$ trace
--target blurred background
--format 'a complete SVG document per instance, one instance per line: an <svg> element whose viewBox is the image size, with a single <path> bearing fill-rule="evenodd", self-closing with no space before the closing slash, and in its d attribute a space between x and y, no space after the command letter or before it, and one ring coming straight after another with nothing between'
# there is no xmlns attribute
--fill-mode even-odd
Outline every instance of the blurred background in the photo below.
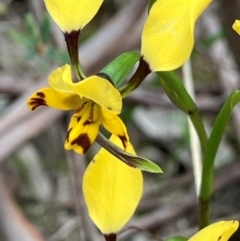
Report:
<svg viewBox="0 0 240 241"><path fill-rule="evenodd" d="M47 76L56 67L69 62L63 35L46 12L43 1L29 0L0 0L0 241L7 241L102 241L102 237L89 219L81 192L81 178L87 165L99 147L94 145L86 156L80 156L64 150L63 144L71 112L59 111L42 107L32 113L27 110L26 101L29 95L40 87L47 85ZM173 235L191 236L197 229L197 201L193 179L187 117L170 102L160 86L157 76L152 74L131 95L124 99L124 108L121 117L128 127L131 139L138 154L155 162L163 168L164 174L154 174L144 173L145 181L145 188L143 197L135 215L119 236L119 240L160 240ZM191 57L197 103L206 127L210 131L218 112L229 94L240 87L240 37L231 28L235 19L240 18L240 1L219 0L213 2L197 23L195 47ZM87 75L97 73L108 63L121 53L130 50L139 51L142 27L147 14L147 0L105 0L99 12L81 33L80 58ZM212 211L214 219L240 219L240 164L239 160L240 140L240 106L237 106L227 127L216 161L215 192L212 198ZM182 76L181 69L176 72Z"/></svg>

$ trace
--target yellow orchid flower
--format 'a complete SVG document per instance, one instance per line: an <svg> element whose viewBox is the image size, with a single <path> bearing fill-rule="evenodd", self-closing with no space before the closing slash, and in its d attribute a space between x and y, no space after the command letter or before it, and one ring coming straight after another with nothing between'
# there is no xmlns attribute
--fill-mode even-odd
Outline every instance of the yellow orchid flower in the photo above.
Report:
<svg viewBox="0 0 240 241"><path fill-rule="evenodd" d="M34 110L40 106L46 106L62 110L69 110L76 109L70 121L65 143L65 147L67 150L74 149L78 154L86 153L90 146L94 142L99 131L99 127L101 124L110 132L118 136L126 149L128 141L128 136L125 125L117 115L121 112L122 104L122 98L118 90L107 80L96 75L90 77L80 82L76 83L72 83L71 69L70 65L65 65L62 67L58 68L49 75L48 82L50 87L43 88L37 91L30 96L27 103L30 110Z"/></svg>
<svg viewBox="0 0 240 241"><path fill-rule="evenodd" d="M68 0L44 0L47 9L49 13L53 19L63 32L67 32L69 33L73 31L77 31L83 28L95 15L103 2L103 0Z"/></svg>
<svg viewBox="0 0 240 241"><path fill-rule="evenodd" d="M181 66L190 56L194 43L194 25L199 16L210 3L213 0L157 0L153 5L150 11L142 33L142 45L141 52L145 61L148 63L152 71L168 71L173 70Z"/></svg>
<svg viewBox="0 0 240 241"><path fill-rule="evenodd" d="M230 237L234 234L239 227L239 221L233 220L231 221L221 221L210 225L201 230L189 239L188 241L228 241Z"/></svg>
<svg viewBox="0 0 240 241"><path fill-rule="evenodd" d="M233 23L232 27L240 36L240 20L235 20L234 25Z"/></svg>
<svg viewBox="0 0 240 241"><path fill-rule="evenodd" d="M143 186L143 179L141 171L130 167L119 160L104 149L102 148L93 159L87 168L83 177L83 193L88 209L90 217L96 225L105 236L116 234L129 220L133 214L141 198ZM110 141L123 149L122 143L116 135L111 135ZM130 142L126 151L135 154L134 150Z"/></svg>

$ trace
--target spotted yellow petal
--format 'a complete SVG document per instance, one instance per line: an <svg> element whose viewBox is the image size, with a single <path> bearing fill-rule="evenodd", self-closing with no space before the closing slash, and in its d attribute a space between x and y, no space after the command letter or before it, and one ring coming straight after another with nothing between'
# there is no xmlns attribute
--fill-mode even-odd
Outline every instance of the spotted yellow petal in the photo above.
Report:
<svg viewBox="0 0 240 241"><path fill-rule="evenodd" d="M149 64L152 71L166 71L173 70L181 66L190 56L194 43L194 26L196 21L199 16L210 3L212 0L158 0L153 4L143 30L142 37L142 45L141 52L145 61Z"/></svg>
<svg viewBox="0 0 240 241"><path fill-rule="evenodd" d="M79 96L85 97L92 100L96 103L103 107L104 107L109 110L116 114L120 114L122 107L122 99L120 94L118 90L107 80L98 76L95 75L77 83L73 83L68 79L70 78L64 78L64 81L70 85Z"/></svg>
<svg viewBox="0 0 240 241"><path fill-rule="evenodd" d="M125 126L121 119L115 114L111 112L104 108L102 108L102 123L105 128L111 133L117 136L121 139L124 149L126 149L129 141L129 139L126 127Z"/></svg>
<svg viewBox="0 0 240 241"><path fill-rule="evenodd" d="M80 102L80 99L78 95L74 94L60 92L55 90L51 88L43 88L32 94L28 99L27 104L30 110L34 110L40 106L47 106L53 108L64 110L68 110L75 109L79 106Z"/></svg>
<svg viewBox="0 0 240 241"><path fill-rule="evenodd" d="M67 32L69 33L74 30L79 30L83 28L95 15L99 9L103 1L104 0L44 0L47 9L49 13L53 19L63 32Z"/></svg>
<svg viewBox="0 0 240 241"><path fill-rule="evenodd" d="M93 102L88 100L86 101L82 100L81 104L75 112L70 121L70 122L66 139L64 145L65 149L69 150L73 149L76 153L82 154L86 153L93 143L94 142L99 131L99 125L100 127L102 117L101 116L101 111L100 107Z"/></svg>
<svg viewBox="0 0 240 241"><path fill-rule="evenodd" d="M231 220L233 221L222 221L212 224L201 230L189 239L188 241L228 241L229 239L238 228L239 226L239 221L235 221Z"/></svg>
<svg viewBox="0 0 240 241"><path fill-rule="evenodd" d="M48 78L48 83L50 87L58 91L63 92L71 93L75 93L75 92L72 87L63 80L64 78L65 80L67 79L71 82L72 82L72 78L71 69L70 65L67 64L63 66L58 68L51 73Z"/></svg>
<svg viewBox="0 0 240 241"><path fill-rule="evenodd" d="M143 182L142 174L140 170L131 168L119 160L104 149L102 148L89 165L86 170L83 179L83 190L84 196L88 209L90 217L103 234L117 233L129 220L133 214L138 204L142 194ZM117 136L113 135L110 139L110 141L123 148L121 141ZM134 153L133 147L129 144L128 152Z"/></svg>
<svg viewBox="0 0 240 241"><path fill-rule="evenodd" d="M240 20L235 20L234 25L233 23L232 27L240 36Z"/></svg>

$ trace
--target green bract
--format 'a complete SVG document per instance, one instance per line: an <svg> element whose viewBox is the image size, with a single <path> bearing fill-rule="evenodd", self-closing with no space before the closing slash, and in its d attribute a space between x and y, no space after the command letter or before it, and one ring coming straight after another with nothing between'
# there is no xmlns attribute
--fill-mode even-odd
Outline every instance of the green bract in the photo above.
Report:
<svg viewBox="0 0 240 241"><path fill-rule="evenodd" d="M119 87L123 82L132 70L135 65L139 60L140 58L140 54L135 52L125 52L117 57L105 67L102 69L101 73L107 74L113 82L116 87Z"/></svg>

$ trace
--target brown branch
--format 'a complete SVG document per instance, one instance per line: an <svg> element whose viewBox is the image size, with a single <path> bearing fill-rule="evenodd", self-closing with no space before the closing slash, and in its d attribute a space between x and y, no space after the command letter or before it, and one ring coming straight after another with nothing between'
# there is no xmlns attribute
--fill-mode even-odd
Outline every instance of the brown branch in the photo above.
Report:
<svg viewBox="0 0 240 241"><path fill-rule="evenodd" d="M4 240L13 241L44 241L43 237L40 234L36 228L25 218L17 207L15 203L5 187L2 180L0 180L0 217L1 215L0 221L1 225L0 226L1 233L5 236Z"/></svg>

